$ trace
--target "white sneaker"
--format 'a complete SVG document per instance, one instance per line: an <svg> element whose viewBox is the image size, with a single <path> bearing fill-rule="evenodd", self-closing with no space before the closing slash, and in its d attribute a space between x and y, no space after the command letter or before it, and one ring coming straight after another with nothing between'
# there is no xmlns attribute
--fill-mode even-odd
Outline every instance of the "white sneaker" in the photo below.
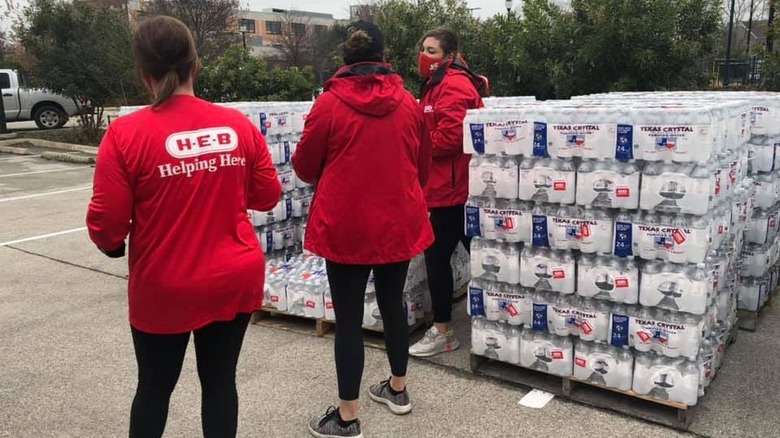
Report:
<svg viewBox="0 0 780 438"><path fill-rule="evenodd" d="M455 336L454 332L451 328L446 334L439 333L435 326L432 326L425 334L423 338L418 342L410 347L409 354L416 357L427 357L434 356L441 353L454 351L459 347L459 343Z"/></svg>

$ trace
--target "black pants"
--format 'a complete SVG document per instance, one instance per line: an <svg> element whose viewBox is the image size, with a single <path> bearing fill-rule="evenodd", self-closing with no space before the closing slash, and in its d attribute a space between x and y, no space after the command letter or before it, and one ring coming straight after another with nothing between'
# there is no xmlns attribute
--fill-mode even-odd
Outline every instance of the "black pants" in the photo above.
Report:
<svg viewBox="0 0 780 438"><path fill-rule="evenodd" d="M364 300L369 274L373 267L377 302L383 322L386 348L392 375L405 378L408 364L409 330L403 294L409 261L398 263L372 266L362 265L346 265L328 261L326 265L329 283L336 317L335 358L339 392L339 399L347 401L358 400L364 365L364 351L362 327L364 311Z"/></svg>
<svg viewBox="0 0 780 438"><path fill-rule="evenodd" d="M201 418L204 438L235 437L237 429L238 399L235 381L236 367L245 334L250 318L250 314L239 314L234 321L213 323L194 332L197 367L202 389ZM153 438L162 436L166 424L170 397L178 380L189 341L190 333L167 335L148 334L131 327L139 371L138 385L131 412L129 437L134 438Z"/></svg>
<svg viewBox="0 0 780 438"><path fill-rule="evenodd" d="M425 253L426 268L433 309L435 323L447 323L451 321L453 293L454 289L451 259L457 247L458 243L463 242L466 250L470 250L470 238L466 237L465 232L464 205L459 206L436 208L430 210L430 219L435 237L435 242Z"/></svg>

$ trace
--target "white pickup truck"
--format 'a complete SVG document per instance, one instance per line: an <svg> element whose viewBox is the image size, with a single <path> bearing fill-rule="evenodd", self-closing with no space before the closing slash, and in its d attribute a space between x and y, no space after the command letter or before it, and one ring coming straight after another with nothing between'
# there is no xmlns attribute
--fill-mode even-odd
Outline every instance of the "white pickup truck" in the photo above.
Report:
<svg viewBox="0 0 780 438"><path fill-rule="evenodd" d="M70 117L79 114L81 110L81 105L68 97L37 89L26 89L23 77L16 70L0 69L0 84L6 121L13 122L33 120L40 129L51 129L60 128L66 124Z"/></svg>

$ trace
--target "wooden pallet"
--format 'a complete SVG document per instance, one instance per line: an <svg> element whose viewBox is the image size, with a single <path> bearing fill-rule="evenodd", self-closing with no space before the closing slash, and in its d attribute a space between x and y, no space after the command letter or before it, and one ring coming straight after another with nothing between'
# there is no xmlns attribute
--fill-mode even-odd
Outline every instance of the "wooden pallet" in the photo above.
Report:
<svg viewBox="0 0 780 438"><path fill-rule="evenodd" d="M738 321L738 325L740 329L751 332L755 332L758 326L759 321L767 312L772 303L773 299L777 292L777 290L772 293L770 293L767 302L758 311L742 310L737 310Z"/></svg>
<svg viewBox="0 0 780 438"><path fill-rule="evenodd" d="M562 378L563 392L566 397L573 401L598 408L614 411L622 414L663 425L684 431L688 429L694 417L695 407L690 407L682 403L672 402L638 394L633 391L625 391L585 382L570 377Z"/></svg>
<svg viewBox="0 0 780 438"><path fill-rule="evenodd" d="M329 324L323 319L319 319L307 318L303 316L290 314L286 312L271 308L264 308L263 310L254 312L251 320L252 324L288 331L310 335L312 334L318 337L323 337L331 328Z"/></svg>
<svg viewBox="0 0 780 438"><path fill-rule="evenodd" d="M693 418L694 408L681 403L671 402L637 394L632 391L625 391L592 384L569 377L562 377L502 362L471 354L471 368L474 373L480 375L529 388L542 390L579 403L595 407L615 411L633 417L660 424L680 430L687 430Z"/></svg>
<svg viewBox="0 0 780 438"><path fill-rule="evenodd" d="M321 319L314 319L292 314L272 308L266 308L262 310L254 312L251 320L252 324L288 331L303 334L332 339L335 337L335 330L336 322L331 320ZM373 328L363 327L364 340L364 344L371 347L385 349L383 331L377 328ZM426 327L432 323L432 315L426 315L425 319L417 320L415 324L410 327L410 333L415 331L424 326Z"/></svg>

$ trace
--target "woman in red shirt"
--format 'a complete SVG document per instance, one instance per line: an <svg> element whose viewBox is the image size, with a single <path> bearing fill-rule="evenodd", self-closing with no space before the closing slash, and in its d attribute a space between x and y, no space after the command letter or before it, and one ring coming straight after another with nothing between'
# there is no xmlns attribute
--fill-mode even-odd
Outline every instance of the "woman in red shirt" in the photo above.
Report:
<svg viewBox="0 0 780 438"><path fill-rule="evenodd" d="M462 241L468 251L471 241L465 236L465 206L468 196L468 183L470 155L463 154L463 123L467 110L484 107L478 88L486 84L469 70L458 51L458 38L452 30L439 28L427 33L421 41L419 60L419 73L426 79L420 96L425 118L426 134L432 143L432 161L429 181L424 189L436 242L425 252L428 281L434 311L434 325L426 333L422 340L411 347L410 355L423 357L456 350L459 344L450 325L452 309L453 281L451 258L458 244Z"/></svg>
<svg viewBox="0 0 780 438"><path fill-rule="evenodd" d="M413 96L404 89L402 79L384 61L384 39L379 29L371 23L359 22L350 27L343 48L345 65L325 86L325 91L317 100L307 118L302 138L292 159L296 173L304 181L317 184L306 232L305 245L308 250L325 258L336 318L335 357L340 401L339 408L330 408L324 416L311 422L309 430L316 437L363 437L357 417L359 392L364 363L362 328L365 292L369 275L373 268L378 305L383 324L392 377L370 388L369 394L372 399L388 406L394 414L404 414L412 411L405 380L408 358L409 332L403 294L409 261L432 244L433 237L427 214L422 185L426 182L431 146L425 141L422 113Z"/></svg>
<svg viewBox="0 0 780 438"><path fill-rule="evenodd" d="M243 114L195 98L192 83L199 64L191 33L182 22L165 16L143 20L133 36L133 52L143 80L155 97L152 106L116 120L109 128L99 148L94 178L94 192L86 217L91 240L110 257L124 256L125 240L129 233L129 316L139 371L139 381L131 412L130 437L161 437L164 431L170 396L178 380L191 331L193 333L202 392L202 424L205 437L232 437L236 435L238 403L235 381L236 366L251 312L262 307L264 258L246 209L268 211L280 200L281 186L262 135Z"/></svg>

